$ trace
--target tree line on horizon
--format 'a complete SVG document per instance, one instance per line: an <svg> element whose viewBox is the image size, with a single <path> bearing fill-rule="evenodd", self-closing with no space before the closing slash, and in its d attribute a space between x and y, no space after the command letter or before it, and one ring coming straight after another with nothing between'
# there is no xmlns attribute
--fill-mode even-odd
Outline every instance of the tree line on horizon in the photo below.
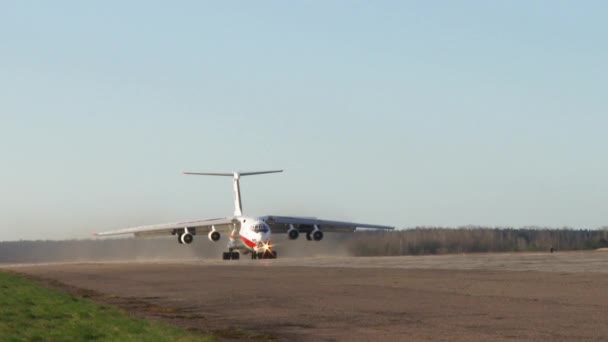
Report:
<svg viewBox="0 0 608 342"><path fill-rule="evenodd" d="M557 229L551 228L505 228L471 227L452 228L442 227L417 227L404 230L376 232L362 232L353 236L349 243L349 249L352 254L358 256L432 255L437 254L470 253L499 252L523 252L573 250L590 250L602 248L608 248L608 228L604 227L598 230L566 228Z"/></svg>

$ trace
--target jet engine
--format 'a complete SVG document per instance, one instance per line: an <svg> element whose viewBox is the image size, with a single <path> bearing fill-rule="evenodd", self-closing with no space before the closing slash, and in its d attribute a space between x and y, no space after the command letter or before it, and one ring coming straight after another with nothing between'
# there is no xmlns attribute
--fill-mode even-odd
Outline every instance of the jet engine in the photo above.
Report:
<svg viewBox="0 0 608 342"><path fill-rule="evenodd" d="M180 238L180 242L184 244L188 244L192 243L194 237L193 236L191 233L183 233L185 234L181 234L179 238Z"/></svg>
<svg viewBox="0 0 608 342"><path fill-rule="evenodd" d="M208 235L209 240L215 242L219 240L220 240L221 234L217 231L210 231Z"/></svg>
<svg viewBox="0 0 608 342"><path fill-rule="evenodd" d="M323 238L323 232L319 230L317 230L312 232L312 236L313 240L317 241L321 241Z"/></svg>
<svg viewBox="0 0 608 342"><path fill-rule="evenodd" d="M299 235L299 233L297 229L290 229L288 232L288 236L290 240L294 240L298 239Z"/></svg>

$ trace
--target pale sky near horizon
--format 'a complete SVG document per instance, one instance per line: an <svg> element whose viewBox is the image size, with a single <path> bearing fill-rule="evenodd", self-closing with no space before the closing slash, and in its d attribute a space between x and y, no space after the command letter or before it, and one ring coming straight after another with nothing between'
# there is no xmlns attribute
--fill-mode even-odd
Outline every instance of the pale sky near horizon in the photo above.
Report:
<svg viewBox="0 0 608 342"><path fill-rule="evenodd" d="M1 1L0 10L0 240L83 238L96 231L187 219L226 216L232 213L231 179L184 176L181 171L213 171L285 169L283 174L248 177L241 181L245 214L288 214L392 225L397 227L481 225L595 228L608 225L608 158L608 111L606 85L608 78L608 3L604 1L209 1L200 1Z"/></svg>

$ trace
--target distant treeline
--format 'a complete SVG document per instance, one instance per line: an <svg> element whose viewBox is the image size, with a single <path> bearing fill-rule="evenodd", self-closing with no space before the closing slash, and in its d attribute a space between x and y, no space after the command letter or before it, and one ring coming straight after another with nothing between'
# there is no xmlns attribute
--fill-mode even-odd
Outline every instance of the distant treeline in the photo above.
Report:
<svg viewBox="0 0 608 342"><path fill-rule="evenodd" d="M366 232L325 234L324 240L320 242L311 241L301 238L295 241L288 240L285 234L274 236L273 241L280 256L287 257L320 256L327 255L382 256L488 252L548 251L552 248L556 250L582 250L608 247L608 229L590 230L523 228L518 229L474 227L458 228L419 227L395 231L372 231ZM130 261L134 260L219 258L226 247L225 237L217 243L208 241L207 236L198 238L190 245L181 245L173 238L151 238L147 239L127 238L122 239L18 241L0 242L0 263L29 263L52 262Z"/></svg>
<svg viewBox="0 0 608 342"><path fill-rule="evenodd" d="M598 230L576 229L567 228L561 229L537 228L493 228L477 227L455 228L433 227L417 227L412 229L384 232L363 232L354 235L349 244L349 251L355 256L386 256L461 253L494 252L538 251L561 250L587 250L608 247L608 229L604 228Z"/></svg>

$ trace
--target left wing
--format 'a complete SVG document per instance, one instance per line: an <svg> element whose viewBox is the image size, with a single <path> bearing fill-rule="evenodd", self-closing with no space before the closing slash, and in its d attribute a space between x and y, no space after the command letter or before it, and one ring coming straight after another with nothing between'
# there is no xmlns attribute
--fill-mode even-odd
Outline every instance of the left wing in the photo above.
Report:
<svg viewBox="0 0 608 342"><path fill-rule="evenodd" d="M290 225L302 233L308 233L313 231L315 225L324 232L353 232L357 228L375 229L384 230L393 230L395 227L381 225L367 224L340 221L324 220L315 218L299 217L273 216L267 216L262 218L271 228L272 232L278 232L276 233L286 232L291 228Z"/></svg>
<svg viewBox="0 0 608 342"><path fill-rule="evenodd" d="M214 228L219 231L229 233L234 223L238 222L232 217L225 218L220 218L191 221L151 225L135 227L117 230L102 232L93 234L97 236L104 236L128 234L134 234L135 237L145 237L160 236L173 235L177 232L186 228L194 235L207 233Z"/></svg>

